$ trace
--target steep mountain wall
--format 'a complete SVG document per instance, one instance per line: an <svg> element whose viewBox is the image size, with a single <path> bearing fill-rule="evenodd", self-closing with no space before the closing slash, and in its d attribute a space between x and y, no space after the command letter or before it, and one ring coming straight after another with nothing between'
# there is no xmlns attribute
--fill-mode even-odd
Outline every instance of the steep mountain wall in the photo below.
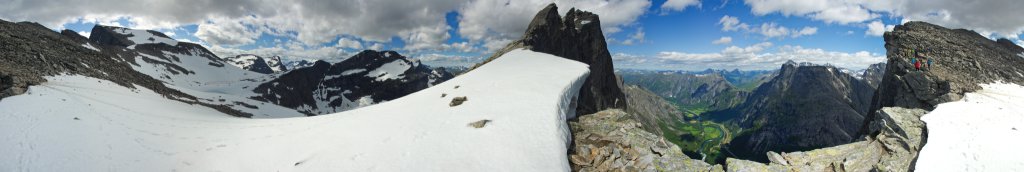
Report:
<svg viewBox="0 0 1024 172"><path fill-rule="evenodd" d="M608 108L627 108L623 92L617 82L612 61L603 32L600 27L600 20L598 15L584 11L572 9L562 18L558 12L557 6L553 3L536 14L522 38L511 43L477 66L484 64L497 58L509 51L522 48L554 55L588 64L591 73L581 92L577 111L577 115L590 114Z"/></svg>
<svg viewBox="0 0 1024 172"><path fill-rule="evenodd" d="M747 130L729 145L729 149L737 156L767 162L763 155L769 151L801 151L849 143L857 139L854 135L860 128L866 115L874 89L866 82L849 75L832 66L798 66L794 63L786 63L776 77L757 88L745 102L735 108L720 112L712 112L717 120L727 121L732 120Z"/></svg>

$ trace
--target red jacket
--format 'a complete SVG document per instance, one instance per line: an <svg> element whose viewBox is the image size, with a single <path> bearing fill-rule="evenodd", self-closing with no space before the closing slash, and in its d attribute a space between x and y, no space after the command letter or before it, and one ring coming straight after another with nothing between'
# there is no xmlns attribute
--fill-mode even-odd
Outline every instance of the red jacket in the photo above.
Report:
<svg viewBox="0 0 1024 172"><path fill-rule="evenodd" d="M921 61L919 60L914 63L916 64L914 64L916 69L920 69L921 65Z"/></svg>

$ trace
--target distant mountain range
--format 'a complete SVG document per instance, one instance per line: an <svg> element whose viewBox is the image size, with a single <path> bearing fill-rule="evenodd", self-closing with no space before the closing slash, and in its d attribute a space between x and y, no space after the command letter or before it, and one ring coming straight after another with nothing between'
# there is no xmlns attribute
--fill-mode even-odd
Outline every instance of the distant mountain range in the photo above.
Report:
<svg viewBox="0 0 1024 172"><path fill-rule="evenodd" d="M747 87L755 87L768 80L775 73L772 71L741 71L709 70L696 72L678 71L657 71L635 70L618 70L625 84L640 86L681 106L687 108L700 108L706 110L719 110L732 107L740 103L748 96L749 92L753 88L740 88L735 85L743 85Z"/></svg>

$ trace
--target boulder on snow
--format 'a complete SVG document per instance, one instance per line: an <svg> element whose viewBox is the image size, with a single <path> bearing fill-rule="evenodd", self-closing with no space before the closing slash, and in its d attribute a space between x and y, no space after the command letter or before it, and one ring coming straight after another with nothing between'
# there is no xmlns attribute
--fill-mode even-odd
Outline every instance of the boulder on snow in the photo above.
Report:
<svg viewBox="0 0 1024 172"><path fill-rule="evenodd" d="M459 97L454 97L451 101L449 105L451 107L457 106L462 104L463 102L467 101L467 98L465 96L461 96Z"/></svg>
<svg viewBox="0 0 1024 172"><path fill-rule="evenodd" d="M480 120L475 122L469 123L468 126L475 128L481 128L485 126L485 125L491 121L492 120L483 119L485 120Z"/></svg>

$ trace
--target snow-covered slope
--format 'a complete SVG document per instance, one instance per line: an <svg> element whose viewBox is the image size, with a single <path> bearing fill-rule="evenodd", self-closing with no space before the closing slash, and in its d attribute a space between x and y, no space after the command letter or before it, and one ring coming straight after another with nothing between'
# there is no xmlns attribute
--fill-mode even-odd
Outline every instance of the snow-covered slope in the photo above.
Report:
<svg viewBox="0 0 1024 172"><path fill-rule="evenodd" d="M514 50L480 68L438 85L389 102L340 113L305 118L259 119L234 118L207 107L169 100L141 87L133 90L101 80L79 76L59 76L48 78L50 82L31 87L26 94L9 97L0 102L0 158L0 171L536 171L569 170L566 154L569 141L569 132L565 120L572 117L576 95L588 73L587 65L555 56L523 50ZM462 96L469 100L452 108L449 103L453 98ZM480 120L491 120L483 128L475 128L466 125Z"/></svg>
<svg viewBox="0 0 1024 172"><path fill-rule="evenodd" d="M916 167L917 171L1018 171L1024 169L1024 160L1019 156L1024 154L1024 97L1024 87L1014 84L990 84L982 85L983 89L973 93L967 93L962 100L938 105L936 109L921 118L927 125L928 133L927 142L920 152Z"/></svg>

